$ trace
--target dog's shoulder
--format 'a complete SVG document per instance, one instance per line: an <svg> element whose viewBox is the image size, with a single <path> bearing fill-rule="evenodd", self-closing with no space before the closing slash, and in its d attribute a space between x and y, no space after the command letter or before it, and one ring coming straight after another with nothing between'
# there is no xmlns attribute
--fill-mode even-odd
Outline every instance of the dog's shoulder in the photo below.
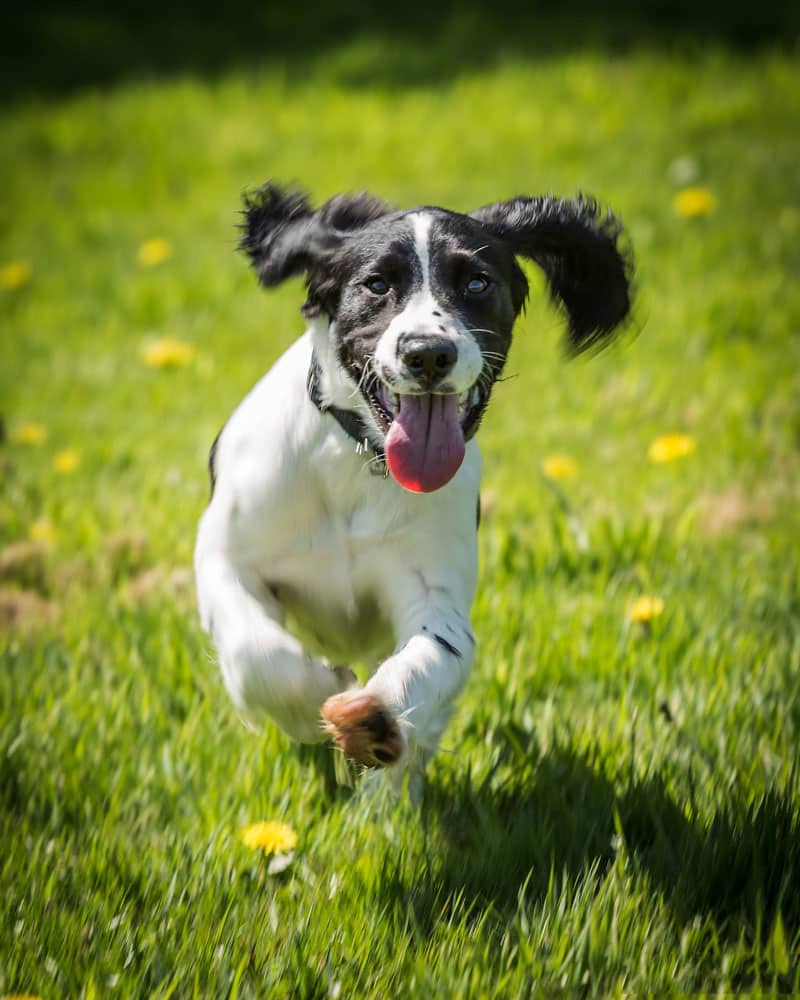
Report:
<svg viewBox="0 0 800 1000"><path fill-rule="evenodd" d="M317 411L309 399L305 388L311 355L311 343L307 334L292 344L240 402L226 422L212 445L209 463L213 490L236 488L247 491L253 487L253 477L262 481L274 477L284 480L288 474L301 467L296 458L316 432L319 423Z"/></svg>

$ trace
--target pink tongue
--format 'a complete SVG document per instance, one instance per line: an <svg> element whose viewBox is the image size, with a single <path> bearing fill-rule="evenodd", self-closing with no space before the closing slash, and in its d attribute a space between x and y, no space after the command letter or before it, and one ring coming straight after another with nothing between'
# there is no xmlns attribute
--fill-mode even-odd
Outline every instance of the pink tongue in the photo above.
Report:
<svg viewBox="0 0 800 1000"><path fill-rule="evenodd" d="M442 395L399 395L399 410L385 438L385 454L389 471L398 483L411 492L433 492L446 484L455 474L463 461L465 445L458 413L458 397L454 394Z"/></svg>

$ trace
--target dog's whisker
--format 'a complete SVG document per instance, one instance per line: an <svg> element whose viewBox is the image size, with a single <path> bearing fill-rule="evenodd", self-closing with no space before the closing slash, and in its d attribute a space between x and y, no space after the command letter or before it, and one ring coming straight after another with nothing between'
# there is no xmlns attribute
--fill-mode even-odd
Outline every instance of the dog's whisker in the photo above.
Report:
<svg viewBox="0 0 800 1000"><path fill-rule="evenodd" d="M372 369L371 363L373 356L371 355L366 355L365 360L366 362L363 367L357 383L349 398L353 398L359 394L366 383L366 381L371 375L377 380L377 376Z"/></svg>
<svg viewBox="0 0 800 1000"><path fill-rule="evenodd" d="M385 459L380 455L374 454L364 462L364 467L371 472L378 472L385 473ZM369 444L365 442L365 448L358 454L362 454L369 448Z"/></svg>

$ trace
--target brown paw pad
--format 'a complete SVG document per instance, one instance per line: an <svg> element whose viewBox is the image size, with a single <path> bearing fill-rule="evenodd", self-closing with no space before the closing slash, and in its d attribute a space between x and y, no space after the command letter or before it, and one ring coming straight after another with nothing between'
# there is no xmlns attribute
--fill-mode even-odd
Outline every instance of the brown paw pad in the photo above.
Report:
<svg viewBox="0 0 800 1000"><path fill-rule="evenodd" d="M326 730L345 753L358 763L370 767L383 767L395 763L402 754L403 742L398 725L392 716L374 696L361 691L347 691L329 698L323 706L322 713Z"/></svg>

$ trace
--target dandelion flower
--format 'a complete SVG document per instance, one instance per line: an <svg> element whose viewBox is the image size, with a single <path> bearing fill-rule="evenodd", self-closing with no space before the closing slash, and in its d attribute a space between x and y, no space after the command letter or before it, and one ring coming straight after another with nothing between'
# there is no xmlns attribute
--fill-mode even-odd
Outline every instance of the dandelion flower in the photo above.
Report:
<svg viewBox="0 0 800 1000"><path fill-rule="evenodd" d="M167 240L161 237L156 237L144 241L139 247L137 255L138 262L142 267L151 268L158 266L172 256L172 246Z"/></svg>
<svg viewBox="0 0 800 1000"><path fill-rule="evenodd" d="M32 271L30 265L22 261L15 261L0 267L0 289L8 291L12 291L22 287L30 282L32 275Z"/></svg>
<svg viewBox="0 0 800 1000"><path fill-rule="evenodd" d="M659 616L663 613L664 607L664 602L662 598L643 595L628 605L626 614L629 620L633 622L646 623Z"/></svg>
<svg viewBox="0 0 800 1000"><path fill-rule="evenodd" d="M648 451L648 457L651 462L659 464L683 458L693 453L696 446L694 438L689 435L678 433L671 433L656 438L650 445Z"/></svg>
<svg viewBox="0 0 800 1000"><path fill-rule="evenodd" d="M253 824L244 828L240 834L242 842L248 847L256 849L261 848L265 854L277 854L291 851L295 848L297 841L297 835L288 824L277 821L267 821Z"/></svg>
<svg viewBox="0 0 800 1000"><path fill-rule="evenodd" d="M547 478L557 480L571 478L575 477L578 473L578 465L576 461L570 457L565 455L553 455L544 459L541 466L542 471Z"/></svg>
<svg viewBox="0 0 800 1000"><path fill-rule="evenodd" d="M47 430L43 425L33 422L29 422L18 426L12 431L11 436L12 441L19 444L38 446L44 443L47 438Z"/></svg>
<svg viewBox="0 0 800 1000"><path fill-rule="evenodd" d="M58 537L58 533L50 521L44 517L36 520L30 525L29 532L29 537L31 541L39 542L47 544L52 544L56 542Z"/></svg>
<svg viewBox="0 0 800 1000"><path fill-rule="evenodd" d="M686 187L675 194L672 204L676 214L683 218L690 219L702 217L712 214L716 209L717 202L715 197L708 189L700 187Z"/></svg>
<svg viewBox="0 0 800 1000"><path fill-rule="evenodd" d="M64 474L69 474L76 470L80 464L80 456L78 452L74 450L68 449L57 452L54 458L54 467L57 472Z"/></svg>
<svg viewBox="0 0 800 1000"><path fill-rule="evenodd" d="M175 338L165 337L147 343L141 350L141 358L147 366L155 368L177 367L189 365L195 359L195 349L191 344Z"/></svg>

